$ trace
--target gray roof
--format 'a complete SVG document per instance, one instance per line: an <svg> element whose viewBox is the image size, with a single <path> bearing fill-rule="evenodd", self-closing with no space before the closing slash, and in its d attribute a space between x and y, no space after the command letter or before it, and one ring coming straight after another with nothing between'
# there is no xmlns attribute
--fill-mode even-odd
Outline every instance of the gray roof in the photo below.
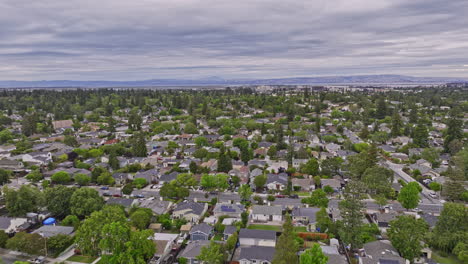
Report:
<svg viewBox="0 0 468 264"><path fill-rule="evenodd" d="M154 199L153 200L148 199L140 201L139 207L148 208L152 210L155 213L159 215L165 213L168 209L169 205L170 207L171 202L167 201L163 201Z"/></svg>
<svg viewBox="0 0 468 264"><path fill-rule="evenodd" d="M177 172L171 172L173 173L165 174L161 175L159 179L160 181L169 182L176 179L178 174L180 173Z"/></svg>
<svg viewBox="0 0 468 264"><path fill-rule="evenodd" d="M240 204L235 204L221 203L217 203L214 209L214 213L227 213L225 214L234 213L242 213L245 209L244 205Z"/></svg>
<svg viewBox="0 0 468 264"><path fill-rule="evenodd" d="M309 208L295 208L292 212L292 216L307 217L308 217L310 223L312 223L316 222L316 213L321 210L318 208L311 207Z"/></svg>
<svg viewBox="0 0 468 264"><path fill-rule="evenodd" d="M239 238L248 238L261 239L272 240L276 240L276 231L268 230L247 229L246 229L244 228L240 230L239 234Z"/></svg>
<svg viewBox="0 0 468 264"><path fill-rule="evenodd" d="M236 231L237 233L237 227L235 226L228 225L227 227L226 225L223 233L224 234L230 235L235 233Z"/></svg>
<svg viewBox="0 0 468 264"><path fill-rule="evenodd" d="M193 226L190 232L190 234L197 232L200 232L206 234L211 234L212 230L213 232L213 227L205 223L203 223Z"/></svg>
<svg viewBox="0 0 468 264"><path fill-rule="evenodd" d="M41 234L41 236L46 237L50 237L55 236L60 234L69 235L73 233L74 229L73 227L65 226L57 226L49 225L45 225L41 227L33 232L34 233Z"/></svg>
<svg viewBox="0 0 468 264"><path fill-rule="evenodd" d="M109 198L106 203L106 204L113 205L121 205L125 207L129 207L133 204L134 200L133 199L123 198Z"/></svg>
<svg viewBox="0 0 468 264"><path fill-rule="evenodd" d="M4 230L10 227L11 222L13 218L7 217L0 217L0 230Z"/></svg>
<svg viewBox="0 0 468 264"><path fill-rule="evenodd" d="M178 211L187 209L191 209L192 213L196 214L197 215L201 215L203 212L206 204L204 203L200 203L189 201L185 202L184 202L177 204L176 209L175 207L174 211Z"/></svg>
<svg viewBox="0 0 468 264"><path fill-rule="evenodd" d="M272 215L282 215L282 207L278 206L257 205L254 205L252 209L252 214Z"/></svg>
<svg viewBox="0 0 468 264"><path fill-rule="evenodd" d="M251 247L241 247L240 250L239 260L245 259L250 260L265 260L271 262L273 259L275 252L275 248L273 247L253 246L249 246Z"/></svg>
<svg viewBox="0 0 468 264"><path fill-rule="evenodd" d="M283 183L281 184L287 185L288 183L288 177L286 173L281 173L279 174L268 174L267 177L267 184L274 182Z"/></svg>
<svg viewBox="0 0 468 264"><path fill-rule="evenodd" d="M206 246L211 242L207 240L197 240L199 241L194 241L190 242L182 252L179 257L183 257L189 259L196 258L200 253L202 247Z"/></svg>
<svg viewBox="0 0 468 264"><path fill-rule="evenodd" d="M370 264L385 263L389 264L392 263L397 264L395 263L403 264L406 262L404 258L400 257L397 251L391 244L389 241L378 240L378 241L369 242L364 245L364 249L366 254L366 256L362 258L363 264ZM385 262L389 260L391 262Z"/></svg>

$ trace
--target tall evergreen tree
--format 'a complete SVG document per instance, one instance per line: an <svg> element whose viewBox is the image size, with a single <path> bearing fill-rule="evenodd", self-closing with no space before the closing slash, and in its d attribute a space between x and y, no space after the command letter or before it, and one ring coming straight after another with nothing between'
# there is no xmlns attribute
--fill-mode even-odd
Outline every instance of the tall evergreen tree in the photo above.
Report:
<svg viewBox="0 0 468 264"><path fill-rule="evenodd" d="M147 155L146 143L145 136L143 132L139 132L134 135L132 141L132 149L133 155L135 155L137 157L146 157Z"/></svg>
<svg viewBox="0 0 468 264"><path fill-rule="evenodd" d="M421 147L423 148L428 146L428 131L426 126L421 122L419 122L415 129L413 133L413 143L419 147Z"/></svg>
<svg viewBox="0 0 468 264"><path fill-rule="evenodd" d="M351 249L361 248L362 244L362 238L363 216L364 218L363 212L364 206L361 200L365 189L361 182L355 181L351 181L348 185L345 190L344 195L344 200L339 203L340 213L342 219L342 226L339 231L340 236L343 241L346 245L350 245Z"/></svg>
<svg viewBox="0 0 468 264"><path fill-rule="evenodd" d="M385 118L387 113L387 106L385 101L385 97L383 96L382 96L378 99L376 107L376 118L381 119Z"/></svg>
<svg viewBox="0 0 468 264"><path fill-rule="evenodd" d="M403 124L400 116L397 110L395 110L392 117L392 122L391 133L392 137L396 137L401 135L401 130L403 126Z"/></svg>
<svg viewBox="0 0 468 264"><path fill-rule="evenodd" d="M276 248L274 257L271 264L298 264L298 258L297 253L299 249L299 246L296 240L296 236L292 222L291 216L287 213L285 222L283 225L283 230L276 244Z"/></svg>

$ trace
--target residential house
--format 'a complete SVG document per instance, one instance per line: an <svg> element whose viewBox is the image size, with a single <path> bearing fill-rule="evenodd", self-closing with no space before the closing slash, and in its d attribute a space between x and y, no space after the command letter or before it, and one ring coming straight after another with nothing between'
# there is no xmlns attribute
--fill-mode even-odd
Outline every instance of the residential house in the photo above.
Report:
<svg viewBox="0 0 468 264"><path fill-rule="evenodd" d="M156 199L153 198L155 197L150 197L152 198L144 199L139 201L139 207L151 209L155 214L160 215L168 212L171 207L173 203L169 201L165 201L161 199L160 200Z"/></svg>
<svg viewBox="0 0 468 264"><path fill-rule="evenodd" d="M271 264L275 253L275 248L273 247L257 246L249 246L247 247L242 247L239 249L240 251L238 259L239 264Z"/></svg>
<svg viewBox="0 0 468 264"><path fill-rule="evenodd" d="M18 232L22 230L21 226L28 222L26 218L17 218L5 217L1 216L0 219L0 230L6 231L4 232L7 233L13 233Z"/></svg>
<svg viewBox="0 0 468 264"><path fill-rule="evenodd" d="M207 210L208 208L208 204L206 203L200 203L189 201L188 201L177 204L175 209L173 210L172 217L176 219L184 218L185 219L189 222L196 223L198 223L201 219Z"/></svg>
<svg viewBox="0 0 468 264"><path fill-rule="evenodd" d="M305 178L307 179L293 178L291 181L293 189L295 190L306 191L310 191L315 189L315 185L313 179Z"/></svg>
<svg viewBox="0 0 468 264"><path fill-rule="evenodd" d="M237 232L237 228L236 226L228 225L226 226L225 227L223 233L223 240L225 240L225 241L232 235Z"/></svg>
<svg viewBox="0 0 468 264"><path fill-rule="evenodd" d="M219 203L217 203L213 211L215 217L226 216L228 216L234 218L240 218L243 211L244 212L245 210L245 206L241 204L220 203Z"/></svg>
<svg viewBox="0 0 468 264"><path fill-rule="evenodd" d="M308 208L295 208L292 212L291 214L292 218L294 224L305 225L309 231L315 231L316 227L316 215L319 210L320 212L320 208L310 207Z"/></svg>
<svg viewBox="0 0 468 264"><path fill-rule="evenodd" d="M0 161L0 169L16 171L19 171L24 169L24 166L22 162L14 160L3 159L1 160Z"/></svg>
<svg viewBox="0 0 468 264"><path fill-rule="evenodd" d="M32 232L41 235L42 237L49 238L58 235L72 235L74 231L74 228L69 226L46 225L45 225L44 225Z"/></svg>
<svg viewBox="0 0 468 264"><path fill-rule="evenodd" d="M156 246L156 251L154 256L158 258L155 264L165 263L166 259L170 254L173 248L176 244L177 239L179 238L179 234L159 233L155 233L152 240Z"/></svg>
<svg viewBox="0 0 468 264"><path fill-rule="evenodd" d="M283 222L282 207L278 206L258 205L254 205L251 212L250 217L254 222Z"/></svg>
<svg viewBox="0 0 468 264"><path fill-rule="evenodd" d="M213 233L213 227L205 223L201 223L192 227L191 231L189 232L190 236L190 238L192 241L203 240L210 240L210 238Z"/></svg>
<svg viewBox="0 0 468 264"><path fill-rule="evenodd" d="M390 241L384 240L378 240L364 244L363 249L360 253L359 264L380 264L384 263L393 264L409 264L409 261L401 257L395 248L391 245Z"/></svg>
<svg viewBox="0 0 468 264"><path fill-rule="evenodd" d="M267 174L267 180L266 185L269 190L275 190L280 191L285 190L288 184L288 175L285 173L280 173L278 174Z"/></svg>
<svg viewBox="0 0 468 264"><path fill-rule="evenodd" d="M239 242L241 246L255 246L272 247L274 248L276 244L276 232L271 230L267 230L247 229L244 228L240 230L239 235Z"/></svg>
<svg viewBox="0 0 468 264"><path fill-rule="evenodd" d="M200 264L203 262L197 259L197 258L200 254L201 248L209 245L210 241L204 240L199 240L197 241L193 241L187 244L186 248L180 253L178 257L187 259L187 264Z"/></svg>

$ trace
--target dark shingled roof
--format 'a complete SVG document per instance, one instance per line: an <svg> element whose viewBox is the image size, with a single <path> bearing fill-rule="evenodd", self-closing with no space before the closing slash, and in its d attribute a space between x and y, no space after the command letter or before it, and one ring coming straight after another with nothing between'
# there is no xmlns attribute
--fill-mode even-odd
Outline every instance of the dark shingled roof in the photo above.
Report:
<svg viewBox="0 0 468 264"><path fill-rule="evenodd" d="M261 230L251 229L247 229L243 228L245 229L241 229L239 234L239 238L248 238L261 239L276 240L276 232L271 230Z"/></svg>
<svg viewBox="0 0 468 264"><path fill-rule="evenodd" d="M239 260L245 259L250 260L266 260L270 262L271 262L274 256L275 252L275 248L273 247L252 246L250 247L242 247L240 250Z"/></svg>

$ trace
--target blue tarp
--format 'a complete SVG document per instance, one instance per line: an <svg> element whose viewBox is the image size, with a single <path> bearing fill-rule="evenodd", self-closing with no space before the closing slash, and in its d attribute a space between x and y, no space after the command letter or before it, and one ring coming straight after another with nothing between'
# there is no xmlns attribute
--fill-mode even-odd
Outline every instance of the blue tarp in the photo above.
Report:
<svg viewBox="0 0 468 264"><path fill-rule="evenodd" d="M52 225L56 223L56 219L54 218L48 218L44 220L43 223L45 225Z"/></svg>

